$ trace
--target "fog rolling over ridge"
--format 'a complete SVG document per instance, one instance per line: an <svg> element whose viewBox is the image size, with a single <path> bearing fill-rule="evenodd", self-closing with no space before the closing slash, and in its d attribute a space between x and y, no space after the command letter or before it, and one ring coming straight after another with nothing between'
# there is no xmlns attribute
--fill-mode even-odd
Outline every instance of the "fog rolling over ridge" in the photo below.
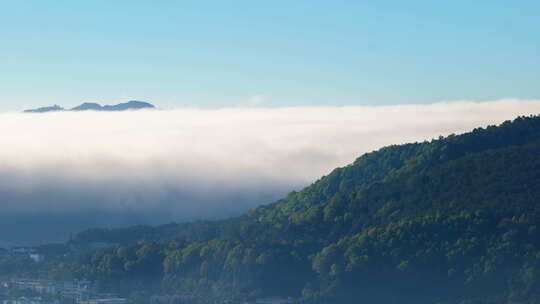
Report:
<svg viewBox="0 0 540 304"><path fill-rule="evenodd" d="M443 135L465 132L476 127L499 123L517 116L540 113L540 101L503 100L478 103L464 101L423 105L335 107L235 108L208 110L194 109L124 112L56 112L34 115L15 113L0 114L1 143L0 156L0 242L26 241L33 242L63 240L71 233L90 227L116 227L134 224L155 224L194 219L219 218L235 215L258 205L271 202L291 191L307 185L336 167L346 165L362 154L386 145L426 140Z"/></svg>

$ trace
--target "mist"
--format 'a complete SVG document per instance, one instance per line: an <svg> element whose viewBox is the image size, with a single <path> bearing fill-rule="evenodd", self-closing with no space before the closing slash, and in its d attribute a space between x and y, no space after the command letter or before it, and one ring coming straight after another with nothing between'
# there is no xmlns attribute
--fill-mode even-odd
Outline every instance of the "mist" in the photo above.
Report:
<svg viewBox="0 0 540 304"><path fill-rule="evenodd" d="M4 244L19 242L40 242L65 240L70 233L93 227L119 227L136 224L156 224L203 219L215 219L236 215L259 205L272 202L290 191L302 188L339 166L344 166L363 154L387 145L428 140L453 133L459 134L477 127L500 123L518 116L540 113L540 100L505 100L486 102L459 101L422 105L331 107L252 108L150 110L123 112L59 112L42 114L0 113L1 146L0 153L0 241Z"/></svg>

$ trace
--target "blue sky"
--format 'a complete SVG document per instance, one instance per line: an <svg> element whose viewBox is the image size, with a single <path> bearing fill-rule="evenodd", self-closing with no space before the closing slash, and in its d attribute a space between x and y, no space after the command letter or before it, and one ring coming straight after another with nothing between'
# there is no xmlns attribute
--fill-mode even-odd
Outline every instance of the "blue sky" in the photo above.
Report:
<svg viewBox="0 0 540 304"><path fill-rule="evenodd" d="M131 99L146 100L164 108L194 106L206 108L230 107L246 104L256 95L271 107L314 105L386 105L410 103L431 103L443 100L491 100L509 97L528 99L540 98L540 34L539 1L265 1L95 1L0 1L0 111L17 111L29 107L57 104L73 106L89 100L109 104Z"/></svg>

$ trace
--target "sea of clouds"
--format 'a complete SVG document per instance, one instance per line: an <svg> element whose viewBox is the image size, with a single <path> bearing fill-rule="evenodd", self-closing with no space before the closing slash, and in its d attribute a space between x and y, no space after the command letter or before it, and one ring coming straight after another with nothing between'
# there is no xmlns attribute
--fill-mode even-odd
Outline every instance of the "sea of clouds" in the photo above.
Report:
<svg viewBox="0 0 540 304"><path fill-rule="evenodd" d="M477 127L500 123L518 116L540 113L540 101L508 99L488 102L457 101L422 105L325 107L254 108L149 110L125 112L59 112L42 114L0 113L0 242L19 240L45 241L66 239L69 233L90 227L116 227L137 224L155 224L196 219L210 219L231 216L265 203L269 203L316 180L338 166L346 165L362 154L387 145L427 140L454 133L459 134Z"/></svg>

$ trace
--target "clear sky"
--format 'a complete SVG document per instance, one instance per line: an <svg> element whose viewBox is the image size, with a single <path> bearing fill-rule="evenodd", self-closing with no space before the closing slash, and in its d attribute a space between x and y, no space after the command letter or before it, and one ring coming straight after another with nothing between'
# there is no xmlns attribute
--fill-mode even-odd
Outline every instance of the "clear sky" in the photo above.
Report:
<svg viewBox="0 0 540 304"><path fill-rule="evenodd" d="M366 105L416 103L429 103L445 100L490 100L508 97L528 99L540 98L540 1L482 1L299 1L110 1L26 1L6 0L0 2L0 111L16 111L30 107L57 104L72 106L89 101L111 104L133 99L149 101L163 108L191 106L215 108L262 102L269 106L333 105Z"/></svg>

